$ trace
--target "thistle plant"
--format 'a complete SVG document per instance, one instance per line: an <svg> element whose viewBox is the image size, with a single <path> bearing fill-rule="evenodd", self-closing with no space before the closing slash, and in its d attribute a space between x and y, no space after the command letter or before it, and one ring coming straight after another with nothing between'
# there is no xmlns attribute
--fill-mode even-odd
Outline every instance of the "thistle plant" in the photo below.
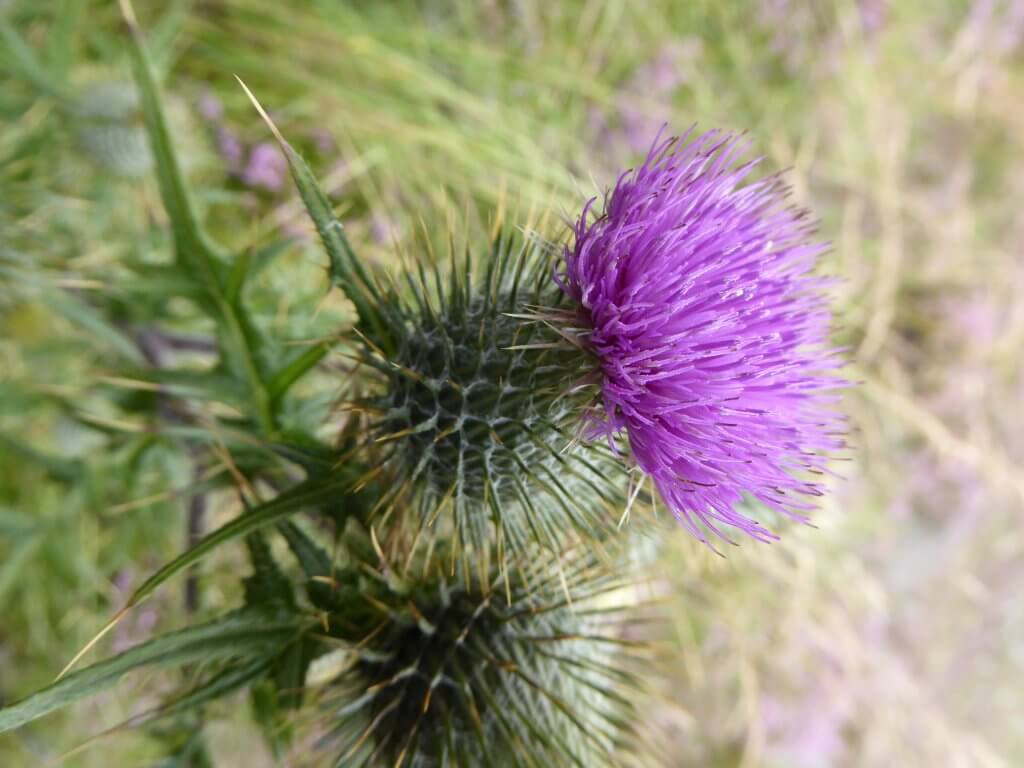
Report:
<svg viewBox="0 0 1024 768"><path fill-rule="evenodd" d="M245 287L255 265L251 252L231 256L206 233L185 183L141 32L126 3L125 20L139 100L175 248L171 261L155 268L174 273L173 290L199 307L215 326L217 364L205 371L156 365L123 373L153 386L165 401L153 416L170 420L193 455L218 457L245 511L206 535L140 585L107 627L71 662L69 669L131 610L171 579L230 541L243 541L252 567L242 581L243 604L225 616L159 637L72 673L0 713L0 731L14 728L109 685L133 668L167 666L191 669L187 686L131 723L201 716L210 701L245 690L277 754L301 748L327 765L617 765L630 749L643 649L626 637L644 602L633 544L657 528L624 523L631 509L664 503L700 540L730 524L764 540L773 535L739 508L758 504L802 519L829 456L843 445L830 391L837 386L821 280L809 275L819 252L803 214L789 207L777 178L744 183L754 164L736 165L737 140L712 135L657 142L641 168L622 176L598 215L588 202L571 232L544 232L497 223L489 239L450 248L447 260L416 255L392 271L362 262L313 173L253 98L282 152L327 256L329 277L355 310L348 328L297 351L268 337L246 308ZM342 401L320 417L341 423L332 443L304 418L296 382L316 381L329 353L345 360ZM188 402L216 402L223 408L207 420L192 417Z"/></svg>

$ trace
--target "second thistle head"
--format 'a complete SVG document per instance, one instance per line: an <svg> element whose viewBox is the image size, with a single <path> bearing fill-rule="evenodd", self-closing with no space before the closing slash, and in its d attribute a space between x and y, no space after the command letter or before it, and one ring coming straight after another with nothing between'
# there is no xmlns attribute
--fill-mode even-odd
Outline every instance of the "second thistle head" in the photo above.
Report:
<svg viewBox="0 0 1024 768"><path fill-rule="evenodd" d="M643 691L632 673L640 669L644 648L623 636L635 585L622 573L609 569L586 552L559 554L536 551L516 569L522 576L504 583L496 570L488 574L489 585L460 567L451 575L444 555L418 575L411 574L399 593L373 583L370 595L352 590L342 611L326 619L327 633L345 649L348 658L342 672L321 691L325 727L338 752L336 765L437 767L444 766L616 766L633 739L635 701Z"/></svg>

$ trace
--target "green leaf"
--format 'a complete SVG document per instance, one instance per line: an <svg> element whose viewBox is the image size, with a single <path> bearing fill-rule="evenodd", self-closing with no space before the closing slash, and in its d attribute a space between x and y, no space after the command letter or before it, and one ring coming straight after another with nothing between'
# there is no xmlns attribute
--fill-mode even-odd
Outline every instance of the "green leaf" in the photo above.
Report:
<svg viewBox="0 0 1024 768"><path fill-rule="evenodd" d="M284 575L276 562L262 533L256 532L246 537L253 573L243 580L246 605L253 607L276 605L294 608L294 596L291 583Z"/></svg>
<svg viewBox="0 0 1024 768"><path fill-rule="evenodd" d="M261 426L268 434L274 431L274 421L271 409L270 397L264 384L264 373L259 361L259 354L264 345L263 337L245 310L238 306L233 306L222 300L218 299L220 314L218 321L218 342L223 354L225 365L235 378L247 385L252 408Z"/></svg>
<svg viewBox="0 0 1024 768"><path fill-rule="evenodd" d="M323 359L329 348L328 343L319 343L304 350L295 356L271 377L267 388L273 401L280 401L294 383Z"/></svg>
<svg viewBox="0 0 1024 768"><path fill-rule="evenodd" d="M274 661L274 680L278 701L283 708L294 709L300 706L302 702L307 671L318 650L318 642L313 638L306 636L299 641L292 644Z"/></svg>
<svg viewBox="0 0 1024 768"><path fill-rule="evenodd" d="M164 705L155 714L158 718L189 711L241 688L268 672L274 664L274 658L260 658L248 664L233 665L223 670L213 677L185 694ZM288 649L296 644L289 641Z"/></svg>
<svg viewBox="0 0 1024 768"><path fill-rule="evenodd" d="M155 264L125 259L124 264L132 271L134 279L127 277L118 281L112 289L129 300L142 298L149 299L152 304L165 300L173 296L180 296L194 301L201 306L210 300L198 287L191 276L184 274L178 265L168 264Z"/></svg>
<svg viewBox="0 0 1024 768"><path fill-rule="evenodd" d="M306 589L311 603L319 609L329 611L337 608L338 600L332 584L325 580L333 575L332 561L329 555L298 526L290 521L281 521L277 527L286 540L292 552L299 563L307 580Z"/></svg>
<svg viewBox="0 0 1024 768"><path fill-rule="evenodd" d="M120 377L159 385L170 394L189 399L220 402L238 408L245 408L245 389L235 380L221 371L216 370L162 369L130 369L122 372Z"/></svg>
<svg viewBox="0 0 1024 768"><path fill-rule="evenodd" d="M251 698L255 718L261 727L278 760L284 759L283 751L291 740L294 727L294 719L288 712L302 706L307 671L319 648L319 642L314 638L306 635L283 651L274 661L269 676L252 687Z"/></svg>
<svg viewBox="0 0 1024 768"><path fill-rule="evenodd" d="M383 336L383 326L378 307L381 297L375 285L356 256L344 232L342 224L335 216L329 201L309 167L302 158L287 142L282 142L282 148L288 161L292 176L309 215L317 229L328 255L332 282L343 290L356 307L362 325L375 331L375 335Z"/></svg>
<svg viewBox="0 0 1024 768"><path fill-rule="evenodd" d="M35 517L5 506L0 506L0 536L12 538L16 537L23 538L37 533L41 533L44 528L44 522Z"/></svg>
<svg viewBox="0 0 1024 768"><path fill-rule="evenodd" d="M223 265L215 247L202 230L172 142L153 68L139 28L129 12L125 20L128 33L133 70L140 95L140 102L156 165L161 196L171 222L177 255L183 266L192 270L196 280L212 296L221 296Z"/></svg>
<svg viewBox="0 0 1024 768"><path fill-rule="evenodd" d="M272 500L253 508L209 534L190 549L164 566L142 584L131 596L126 605L126 609L136 605L149 596L166 581L197 562L221 545L259 530L303 509L318 506L338 499L351 489L351 477L331 477L307 480Z"/></svg>
<svg viewBox="0 0 1024 768"><path fill-rule="evenodd" d="M21 541L13 550L8 552L0 565L0 601L6 601L8 591L12 589L15 585L24 584L24 567L41 548L45 541L44 534L36 533Z"/></svg>
<svg viewBox="0 0 1024 768"><path fill-rule="evenodd" d="M127 727L132 727L177 715L193 715L204 705L233 692L264 676L274 668L275 661L281 657L268 654L258 656L255 660L242 663L231 663L191 689L174 697L157 707L131 717L121 723L106 730L102 735L108 734ZM288 643L285 652L292 647L296 643Z"/></svg>
<svg viewBox="0 0 1024 768"><path fill-rule="evenodd" d="M302 158L284 138L246 86L239 80L246 93L275 136L288 162L290 171L307 211L317 230L329 257L329 269L332 282L340 288L355 305L361 326L372 334L375 340L387 347L391 342L381 310L382 298L379 290L352 249L340 221L336 218L327 196L309 167Z"/></svg>
<svg viewBox="0 0 1024 768"><path fill-rule="evenodd" d="M162 742L167 752L159 761L153 764L152 768L216 768L210 755L201 721L194 716L182 718L183 722L176 723L171 731L159 730L152 734L158 741Z"/></svg>
<svg viewBox="0 0 1024 768"><path fill-rule="evenodd" d="M312 436L296 427L288 431L282 436L282 440L268 442L268 447L278 456L301 467L310 475L326 473L331 471L336 465L338 452L329 446L318 441Z"/></svg>
<svg viewBox="0 0 1024 768"><path fill-rule="evenodd" d="M249 274L253 256L251 251L246 250L237 255L231 266L225 290L225 300L233 305L238 306L241 298L242 289Z"/></svg>
<svg viewBox="0 0 1024 768"><path fill-rule="evenodd" d="M200 224L173 145L151 61L129 3L125 0L122 5L128 34L134 75L140 94L140 102L156 165L162 200L171 221L177 259L181 268L192 278L208 298L204 308L211 310L218 325L218 338L228 369L247 385L253 415L265 432L272 433L276 426L270 398L263 385L263 374L258 360L263 338L246 312L226 298L226 260Z"/></svg>
<svg viewBox="0 0 1024 768"><path fill-rule="evenodd" d="M261 611L246 610L209 623L189 628L153 639L116 656L69 675L28 697L0 711L0 732L15 728L114 684L127 672L144 667L164 667L226 659L260 658L272 654L296 638L305 621L295 618L284 620Z"/></svg>
<svg viewBox="0 0 1024 768"><path fill-rule="evenodd" d="M316 543L297 525L289 521L283 521L278 524L278 529L284 537L300 565L305 575L309 579L328 576L331 571L331 559L325 550Z"/></svg>

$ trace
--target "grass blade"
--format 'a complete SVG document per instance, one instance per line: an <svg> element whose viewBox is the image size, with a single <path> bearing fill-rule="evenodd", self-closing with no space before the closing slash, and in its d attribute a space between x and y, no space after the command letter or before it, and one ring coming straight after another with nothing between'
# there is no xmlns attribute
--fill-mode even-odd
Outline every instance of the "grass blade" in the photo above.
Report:
<svg viewBox="0 0 1024 768"><path fill-rule="evenodd" d="M209 623L189 628L153 639L136 647L63 678L30 696L0 711L0 732L13 729L114 684L126 673L139 668L157 666L164 667L229 658L253 658L271 654L293 639L301 628L301 619L282 620L260 611L243 611Z"/></svg>

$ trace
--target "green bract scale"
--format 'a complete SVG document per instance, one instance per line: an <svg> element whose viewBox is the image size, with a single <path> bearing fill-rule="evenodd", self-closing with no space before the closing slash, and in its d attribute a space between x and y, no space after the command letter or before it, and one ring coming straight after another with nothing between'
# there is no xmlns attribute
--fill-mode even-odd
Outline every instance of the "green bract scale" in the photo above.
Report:
<svg viewBox="0 0 1024 768"><path fill-rule="evenodd" d="M537 461L539 449L518 437L533 431L539 439L559 439L558 431L570 410L568 401L556 402L565 385L566 372L575 361L565 359L565 353L514 348L518 343L536 341L535 329L476 304L442 319L432 328L414 328L396 357L402 373L393 377L387 403L391 406L383 428L405 435L405 446L411 460L421 456L427 477L435 489L442 492L460 483L463 491L482 495L490 480L490 490L507 500L516 497L507 475L520 463Z"/></svg>
<svg viewBox="0 0 1024 768"><path fill-rule="evenodd" d="M594 364L585 351L533 314L538 306L548 307L558 300L551 278L553 245L514 233L499 236L479 265L480 279L472 278L476 262L469 257L446 264L444 277L435 265L420 270L420 280L408 282L407 300L392 299L390 333L391 355L370 337L367 344L368 360L385 375L381 392L359 404L376 414L370 432L373 445L385 447L381 463L392 478L388 507L413 509L423 525L448 527L466 551L487 553L495 538L514 550L536 541L556 547L572 530L599 537L618 520L614 509L622 510L623 471L603 446L581 446L574 441L581 416L595 393L586 383Z"/></svg>
<svg viewBox="0 0 1024 768"><path fill-rule="evenodd" d="M404 591L375 595L361 612L345 607L341 624L330 623L329 634L348 643L343 671L321 690L320 701L337 750L336 766L399 765L426 768L457 765L530 766L610 766L628 738L631 706L623 692L636 684L622 662L636 655L636 646L623 639L618 591L627 587L588 557L571 565L557 563L553 555L538 557L521 585L451 578L443 566L420 577Z"/></svg>

